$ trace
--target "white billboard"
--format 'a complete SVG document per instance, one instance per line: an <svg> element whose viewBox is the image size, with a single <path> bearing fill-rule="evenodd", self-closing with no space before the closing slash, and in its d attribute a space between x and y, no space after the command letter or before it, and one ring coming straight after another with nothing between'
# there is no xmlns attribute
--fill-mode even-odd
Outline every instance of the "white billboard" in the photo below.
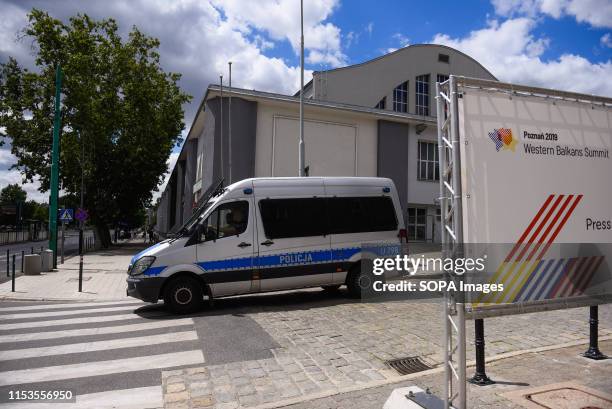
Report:
<svg viewBox="0 0 612 409"><path fill-rule="evenodd" d="M460 86L459 111L464 243L499 243L496 254L490 254L490 264L495 271L492 281L505 283L506 288L503 293L480 298L480 302L509 303L572 297L585 294L592 290L602 292L608 284L594 278L598 271L610 271L611 247L599 244L612 242L612 108L608 105L565 100L553 97L522 95L502 90L488 90ZM603 285L594 289L593 283Z"/></svg>

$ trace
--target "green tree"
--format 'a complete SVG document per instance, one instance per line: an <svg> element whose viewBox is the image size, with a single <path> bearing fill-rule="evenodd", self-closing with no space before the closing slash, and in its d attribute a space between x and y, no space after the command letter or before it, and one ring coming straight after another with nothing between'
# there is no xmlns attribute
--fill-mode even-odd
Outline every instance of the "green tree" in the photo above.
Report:
<svg viewBox="0 0 612 409"><path fill-rule="evenodd" d="M0 192L0 203L5 204L16 204L20 202L25 202L27 197L27 193L17 184L10 184L3 188Z"/></svg>
<svg viewBox="0 0 612 409"><path fill-rule="evenodd" d="M38 73L23 68L12 58L0 67L0 125L12 140L12 153L19 159L15 167L21 170L26 180L39 179L42 191L49 190L53 117L54 69L60 63L64 74L62 89L60 179L63 191L79 195L82 171L85 185L85 205L105 247L110 244L109 226L127 220L139 219L142 209L150 204L152 191L160 184L167 169L166 161L173 147L181 142L180 133L184 127L182 104L192 99L178 87L179 73L167 73L160 67L158 49L159 41L144 34L134 26L124 42L118 32L118 25L111 19L96 21L85 15L77 15L65 23L51 17L45 12L35 9L29 13L29 23L24 32L34 43Z"/></svg>

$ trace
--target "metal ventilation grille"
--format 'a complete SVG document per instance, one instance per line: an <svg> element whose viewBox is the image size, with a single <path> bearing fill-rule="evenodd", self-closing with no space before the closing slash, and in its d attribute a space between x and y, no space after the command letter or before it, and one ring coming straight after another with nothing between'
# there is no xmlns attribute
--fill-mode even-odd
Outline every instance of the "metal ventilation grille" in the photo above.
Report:
<svg viewBox="0 0 612 409"><path fill-rule="evenodd" d="M420 357L417 356L413 357L408 357L386 361L385 363L390 367L394 369L402 375L406 375L431 369L433 368L428 365L422 361Z"/></svg>

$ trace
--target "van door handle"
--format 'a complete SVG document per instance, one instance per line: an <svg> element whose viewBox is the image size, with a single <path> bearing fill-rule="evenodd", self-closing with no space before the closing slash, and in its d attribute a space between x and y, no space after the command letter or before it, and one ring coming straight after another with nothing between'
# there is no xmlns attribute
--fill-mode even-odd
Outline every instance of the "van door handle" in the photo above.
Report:
<svg viewBox="0 0 612 409"><path fill-rule="evenodd" d="M238 247L242 248L251 246L251 243L242 242L236 246L238 246Z"/></svg>
<svg viewBox="0 0 612 409"><path fill-rule="evenodd" d="M273 244L274 244L274 242L270 240L267 240L261 243L260 244L265 246L269 246Z"/></svg>

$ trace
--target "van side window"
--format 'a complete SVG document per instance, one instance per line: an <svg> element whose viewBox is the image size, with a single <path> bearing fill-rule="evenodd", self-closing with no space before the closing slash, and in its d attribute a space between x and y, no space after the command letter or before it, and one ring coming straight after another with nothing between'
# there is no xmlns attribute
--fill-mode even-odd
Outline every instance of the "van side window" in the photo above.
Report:
<svg viewBox="0 0 612 409"><path fill-rule="evenodd" d="M328 199L330 227L330 233L335 234L340 234L396 230L398 225L394 207L391 198L387 197L337 197Z"/></svg>
<svg viewBox="0 0 612 409"><path fill-rule="evenodd" d="M295 199L264 199L259 202L260 211L266 237L273 239L280 238L318 236L327 234L327 227L326 202L326 198L299 198Z"/></svg>
<svg viewBox="0 0 612 409"><path fill-rule="evenodd" d="M248 223L248 216L249 206L247 201L237 201L234 202L222 204L215 209L208 217L205 223L205 230L200 241L206 241L215 240L230 236L235 236L241 234L246 230Z"/></svg>

